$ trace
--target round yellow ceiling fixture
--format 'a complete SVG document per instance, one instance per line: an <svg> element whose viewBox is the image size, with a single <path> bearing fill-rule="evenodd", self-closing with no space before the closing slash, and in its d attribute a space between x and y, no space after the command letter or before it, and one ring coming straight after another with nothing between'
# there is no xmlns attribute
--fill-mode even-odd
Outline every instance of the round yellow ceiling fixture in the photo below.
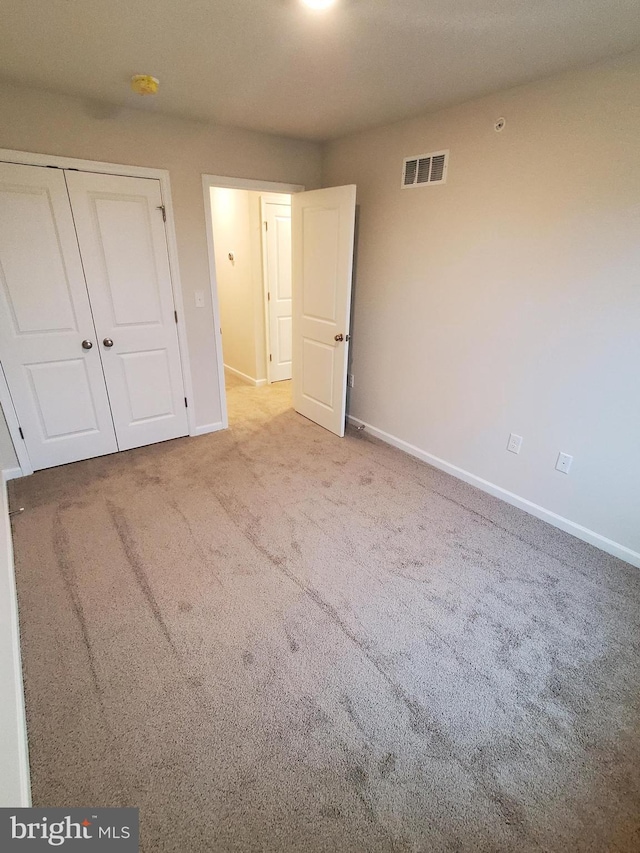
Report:
<svg viewBox="0 0 640 853"><path fill-rule="evenodd" d="M159 84L159 80L153 76L141 74L136 74L131 79L131 89L139 95L154 95L158 92Z"/></svg>

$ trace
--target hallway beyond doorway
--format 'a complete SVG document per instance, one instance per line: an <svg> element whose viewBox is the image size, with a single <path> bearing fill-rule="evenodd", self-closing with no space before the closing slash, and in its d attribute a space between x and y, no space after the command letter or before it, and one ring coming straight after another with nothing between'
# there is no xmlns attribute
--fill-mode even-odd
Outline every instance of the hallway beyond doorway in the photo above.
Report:
<svg viewBox="0 0 640 853"><path fill-rule="evenodd" d="M240 379L229 371L225 369L225 384L227 399L229 425L231 429L241 424L245 427L253 423L257 426L264 426L264 422L280 415L292 408L292 380L278 382L260 387L255 387Z"/></svg>

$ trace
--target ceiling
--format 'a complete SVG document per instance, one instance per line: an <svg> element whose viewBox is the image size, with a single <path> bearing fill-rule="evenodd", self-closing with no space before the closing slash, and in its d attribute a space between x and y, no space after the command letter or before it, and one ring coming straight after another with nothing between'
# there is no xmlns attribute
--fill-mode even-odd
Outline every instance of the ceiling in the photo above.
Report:
<svg viewBox="0 0 640 853"><path fill-rule="evenodd" d="M637 0L337 0L335 7L321 12L309 10L297 0L144 0L2 0L2 27L0 33L0 76L30 85L118 105L126 105L294 137L325 140L441 107L630 50L640 43L640 18ZM133 73L149 73L161 79L160 94L151 100L130 93L127 82Z"/></svg>

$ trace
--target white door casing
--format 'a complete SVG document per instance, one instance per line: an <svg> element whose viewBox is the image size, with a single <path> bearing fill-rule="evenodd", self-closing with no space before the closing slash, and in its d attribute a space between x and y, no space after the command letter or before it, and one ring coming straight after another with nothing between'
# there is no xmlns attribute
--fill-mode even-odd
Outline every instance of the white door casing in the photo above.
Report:
<svg viewBox="0 0 640 853"><path fill-rule="evenodd" d="M292 196L293 339L293 397L295 410L341 437L344 436L348 348L354 244L356 187L351 185L300 193Z"/></svg>
<svg viewBox="0 0 640 853"><path fill-rule="evenodd" d="M188 428L163 214L159 180L83 172L67 171L65 174L90 298L119 449L124 450L186 435Z"/></svg>
<svg viewBox="0 0 640 853"><path fill-rule="evenodd" d="M268 343L267 366L268 382L292 379L292 340L291 205L279 202L275 203L262 198L262 219L265 224L263 250L263 262L267 300L267 331Z"/></svg>
<svg viewBox="0 0 640 853"><path fill-rule="evenodd" d="M114 452L117 446L94 327L63 172L57 169L0 162L0 356L33 469L43 468ZM82 348L83 339L92 343L90 350Z"/></svg>

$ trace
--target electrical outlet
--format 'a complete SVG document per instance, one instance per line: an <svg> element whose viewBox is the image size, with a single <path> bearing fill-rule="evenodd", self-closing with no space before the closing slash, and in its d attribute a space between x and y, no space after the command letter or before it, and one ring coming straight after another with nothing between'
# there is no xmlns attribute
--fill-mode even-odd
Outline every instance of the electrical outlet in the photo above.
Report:
<svg viewBox="0 0 640 853"><path fill-rule="evenodd" d="M511 433L508 440L507 450L515 454L519 454L523 441L523 437L517 434Z"/></svg>
<svg viewBox="0 0 640 853"><path fill-rule="evenodd" d="M348 374L347 379L347 383L348 387L353 388L354 386L354 375L352 374Z"/></svg>
<svg viewBox="0 0 640 853"><path fill-rule="evenodd" d="M573 459L571 455L561 452L560 452L558 456L555 468L559 471L563 473L568 474L570 470Z"/></svg>

